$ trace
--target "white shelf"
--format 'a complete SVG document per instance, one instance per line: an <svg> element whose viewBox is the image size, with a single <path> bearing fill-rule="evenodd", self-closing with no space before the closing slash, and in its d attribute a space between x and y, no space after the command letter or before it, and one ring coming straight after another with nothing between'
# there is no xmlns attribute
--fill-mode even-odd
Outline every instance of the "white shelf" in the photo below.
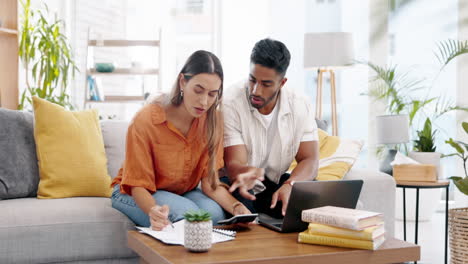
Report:
<svg viewBox="0 0 468 264"><path fill-rule="evenodd" d="M98 75L102 76L103 75L158 75L160 70L155 68L151 69L142 69L122 68L117 68L112 72L99 72L94 69L96 68L92 68L87 71L88 76L89 75L94 75L94 76Z"/></svg>
<svg viewBox="0 0 468 264"><path fill-rule="evenodd" d="M161 50L160 46L161 42L161 31L159 31L159 40L137 40L115 39L89 39L89 30L88 32L86 62L90 67L94 67L94 53L100 50L99 48L113 47L118 48L130 48L134 47L140 49L151 48L159 59L158 67L161 65ZM87 106L92 105L97 108L99 104L112 103L116 104L121 103L137 103L141 104L145 103L147 94L143 85L140 90L135 88L131 95L113 94L115 95L105 95L104 100L100 101L89 100L90 94L88 78L86 78L85 87L85 93L84 108L87 108ZM119 76L127 77L128 76L159 76L160 70L156 67L152 68L150 64L149 68L141 67L125 67L116 68L111 72L98 72L95 67L86 69L86 74L89 76L107 78L111 78ZM104 87L98 87L104 94L106 94ZM158 78L158 87L161 87L161 78ZM152 51L147 55L152 57ZM103 85L98 83L97 83L97 85Z"/></svg>
<svg viewBox="0 0 468 264"><path fill-rule="evenodd" d="M161 45L159 40L89 40L88 42L88 46L101 47L122 47L143 46L148 46L153 47Z"/></svg>

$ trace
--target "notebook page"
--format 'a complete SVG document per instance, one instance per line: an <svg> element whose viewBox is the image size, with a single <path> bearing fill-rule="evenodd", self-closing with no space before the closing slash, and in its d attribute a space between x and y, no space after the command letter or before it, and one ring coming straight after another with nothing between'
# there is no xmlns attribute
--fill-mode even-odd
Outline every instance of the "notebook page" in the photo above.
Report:
<svg viewBox="0 0 468 264"><path fill-rule="evenodd" d="M151 228L143 227L135 227L141 232L149 235L167 244L178 245L184 245L184 229L185 219L172 224L174 227L170 226L166 226L163 230L159 231L152 230ZM220 231L226 234L221 234L217 232L212 231L212 243L216 243L228 241L233 240L235 235L235 231L223 230Z"/></svg>

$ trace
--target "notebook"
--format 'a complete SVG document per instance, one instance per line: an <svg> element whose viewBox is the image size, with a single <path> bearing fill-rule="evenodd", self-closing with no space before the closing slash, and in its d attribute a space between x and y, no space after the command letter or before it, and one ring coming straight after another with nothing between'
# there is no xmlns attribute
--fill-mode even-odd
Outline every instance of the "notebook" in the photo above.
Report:
<svg viewBox="0 0 468 264"><path fill-rule="evenodd" d="M172 224L174 227L170 226L166 226L163 230L159 231L155 231L150 228L142 227L137 227L140 233L144 233L149 235L157 239L166 244L177 245L184 245L184 229L185 219ZM236 232L228 230L220 229L213 229L212 236L212 243L216 243L228 241L235 239Z"/></svg>

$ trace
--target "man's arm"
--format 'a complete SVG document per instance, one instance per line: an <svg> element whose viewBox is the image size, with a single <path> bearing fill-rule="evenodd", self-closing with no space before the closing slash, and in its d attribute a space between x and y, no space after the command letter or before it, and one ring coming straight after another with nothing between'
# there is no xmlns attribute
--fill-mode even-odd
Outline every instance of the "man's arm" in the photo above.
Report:
<svg viewBox="0 0 468 264"><path fill-rule="evenodd" d="M255 196L249 193L248 190L252 189L255 184L255 180L263 181L264 177L264 169L260 168L252 167L248 166L248 154L245 145L233 145L235 146L226 147L224 150L224 156L225 164L228 174L230 180L232 184L229 190L231 193L238 188L240 193L243 197L251 200L255 200Z"/></svg>
<svg viewBox="0 0 468 264"><path fill-rule="evenodd" d="M306 141L300 143L298 152L295 157L298 164L292 172L288 182L295 181L313 180L317 176L318 168L319 153L318 148L318 141ZM272 201L271 208L277 207L276 206L277 201L282 201L282 214L285 215L286 210L290 195L292 187L290 184L284 184L272 195Z"/></svg>
<svg viewBox="0 0 468 264"><path fill-rule="evenodd" d="M307 141L300 143L298 152L295 158L298 164L292 172L290 178L291 181L312 180L317 177L318 169L319 154L318 145L318 141Z"/></svg>

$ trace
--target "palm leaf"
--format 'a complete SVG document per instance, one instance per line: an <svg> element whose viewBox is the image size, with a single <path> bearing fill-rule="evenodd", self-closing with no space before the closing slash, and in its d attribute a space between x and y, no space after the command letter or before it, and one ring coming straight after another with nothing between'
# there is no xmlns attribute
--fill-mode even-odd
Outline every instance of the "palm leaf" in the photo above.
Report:
<svg viewBox="0 0 468 264"><path fill-rule="evenodd" d="M411 125L413 121L413 120L417 113L427 105L433 101L437 99L436 97L425 100L421 101L422 100L415 100L411 101L411 109L409 113L409 119Z"/></svg>
<svg viewBox="0 0 468 264"><path fill-rule="evenodd" d="M438 52L434 54L436 57L442 65L442 68L446 66L450 61L454 59L458 56L468 53L468 41L454 40L450 39L443 41L439 42L438 47Z"/></svg>

